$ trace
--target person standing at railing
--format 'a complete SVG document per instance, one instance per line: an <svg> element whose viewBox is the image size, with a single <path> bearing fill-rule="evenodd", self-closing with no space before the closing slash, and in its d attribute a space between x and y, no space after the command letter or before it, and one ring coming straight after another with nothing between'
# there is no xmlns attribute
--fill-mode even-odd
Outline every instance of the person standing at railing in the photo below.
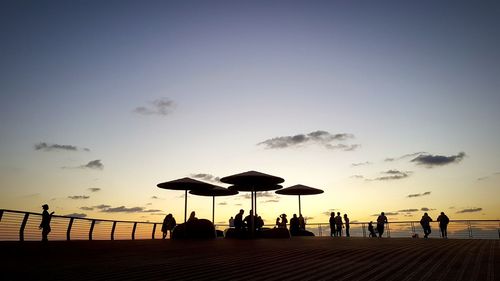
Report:
<svg viewBox="0 0 500 281"><path fill-rule="evenodd" d="M305 230L305 227L306 223L304 218L301 213L300 215L299 213L298 221L299 219L299 229L304 230Z"/></svg>
<svg viewBox="0 0 500 281"><path fill-rule="evenodd" d="M381 215L378 216L377 221L377 230L379 238L381 238L384 232L385 224L388 223L387 217L386 217L384 212L381 212Z"/></svg>
<svg viewBox="0 0 500 281"><path fill-rule="evenodd" d="M162 226L162 230L163 234L162 239L165 239L167 235L167 234L170 230L170 238L172 234L172 231L176 225L176 221L172 214L168 214L164 219Z"/></svg>
<svg viewBox="0 0 500 281"><path fill-rule="evenodd" d="M343 224L342 218L339 211L338 213L337 211L337 216L335 217L336 231L336 236L340 237L342 236L342 232Z"/></svg>
<svg viewBox="0 0 500 281"><path fill-rule="evenodd" d="M331 231L331 235L329 236L333 237L336 236L336 232L335 225L336 225L335 220L335 212L331 212L331 215L329 221Z"/></svg>
<svg viewBox="0 0 500 281"><path fill-rule="evenodd" d="M45 205L42 205L43 210L42 215L42 219L41 223L39 227L42 231L42 240L43 242L47 242L48 240L48 235L51 231L50 224L51 219L54 212L48 213L49 206L47 204L43 204Z"/></svg>
<svg viewBox="0 0 500 281"><path fill-rule="evenodd" d="M447 238L447 227L449 223L449 219L445 214L444 212L441 212L440 216L438 216L437 220L439 223L440 230L441 232L442 238Z"/></svg>
<svg viewBox="0 0 500 281"><path fill-rule="evenodd" d="M428 238L428 237L431 233L431 229L430 222L432 222L433 221L431 217L427 214L429 213L424 213L420 221L420 223L423 229L424 233L424 238Z"/></svg>
<svg viewBox="0 0 500 281"><path fill-rule="evenodd" d="M350 225L349 223L350 221L347 215L348 214L344 214L345 229L346 233L346 237L350 237Z"/></svg>

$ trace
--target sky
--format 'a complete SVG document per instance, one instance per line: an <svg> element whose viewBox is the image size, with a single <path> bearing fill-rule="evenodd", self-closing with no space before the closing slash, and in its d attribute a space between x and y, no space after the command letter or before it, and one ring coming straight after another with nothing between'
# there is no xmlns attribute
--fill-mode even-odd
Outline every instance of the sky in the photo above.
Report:
<svg viewBox="0 0 500 281"><path fill-rule="evenodd" d="M347 213L352 221L368 221L384 210L392 221L418 220L426 210L434 219L442 210L452 219L500 219L500 37L500 4L495 1L339 1L6 1L0 2L0 208L41 212L41 205L47 203L56 214L92 218L159 221L169 212L181 222L184 215L183 192L156 188L159 183L188 176L226 187L216 179L252 169L284 178L283 187L301 184L325 190L324 194L302 197L302 213L312 222L327 222L330 211ZM298 197L259 193L258 212L269 224L281 213L298 213ZM236 196L216 198L216 222L224 223L242 207L247 213L251 203L244 193ZM195 210L199 218L211 219L212 198L188 195L188 212Z"/></svg>

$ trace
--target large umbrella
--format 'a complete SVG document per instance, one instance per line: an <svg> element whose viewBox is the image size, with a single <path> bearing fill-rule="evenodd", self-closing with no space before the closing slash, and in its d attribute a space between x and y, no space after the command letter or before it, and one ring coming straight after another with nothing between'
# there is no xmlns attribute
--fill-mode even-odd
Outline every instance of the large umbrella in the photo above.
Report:
<svg viewBox="0 0 500 281"><path fill-rule="evenodd" d="M301 195L309 195L320 194L324 192L323 190L303 185L299 184L280 190L279 190L274 193L285 195L298 195L299 201L299 215L302 214L301 211Z"/></svg>
<svg viewBox="0 0 500 281"><path fill-rule="evenodd" d="M277 184L284 182L284 179L282 178L270 175L255 171L250 171L242 173L233 175L221 178L219 181L230 184L234 184L228 189L247 192L251 192L251 209L254 210L254 215L257 214L257 204L256 199L257 195L256 192L260 191L264 191L275 190L283 187ZM251 216L252 232L255 230L254 223L254 216Z"/></svg>
<svg viewBox="0 0 500 281"><path fill-rule="evenodd" d="M229 196L238 194L238 191L234 190L230 190L219 186L214 186L214 188L212 189L195 190L191 190L189 193L194 195L205 196L212 196L213 198L212 222L214 225L215 207L215 197L218 196Z"/></svg>
<svg viewBox="0 0 500 281"><path fill-rule="evenodd" d="M185 177L187 178L183 178L157 184L159 188L175 190L185 190L185 212L184 223L187 219L187 194L188 190L209 190L214 188L214 185L203 182Z"/></svg>

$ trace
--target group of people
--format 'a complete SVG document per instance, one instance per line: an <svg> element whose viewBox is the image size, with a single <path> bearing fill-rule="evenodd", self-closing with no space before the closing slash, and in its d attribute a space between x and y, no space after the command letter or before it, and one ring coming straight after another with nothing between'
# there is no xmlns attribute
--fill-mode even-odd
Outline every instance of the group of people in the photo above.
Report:
<svg viewBox="0 0 500 281"><path fill-rule="evenodd" d="M242 208L239 213L229 219L229 226L238 230L251 230L252 222L252 217L254 226L257 231L264 227L264 222L262 218L256 214L254 215L252 210L249 211L249 215L243 218L244 212ZM343 234L342 230L345 229L345 236L350 238L350 221L346 213L342 218L340 212L331 212L329 222L332 237L341 237ZM371 220L368 225L369 237L383 237L385 226L388 222L384 212L381 212L377 219L376 227L375 229ZM48 213L49 206L45 203L43 206L42 219L39 227L42 231L42 241L48 241L48 235L51 231L50 224L51 219L54 212ZM306 229L306 222L302 214L298 215L294 214L290 221L290 232L294 233ZM162 229L162 238L165 239L168 233L172 231L176 225L176 221L172 214L168 214L163 220ZM424 238L428 238L432 231L430 223L434 220L425 212L420 221L422 227L424 232ZM447 227L450 221L443 211L436 220L439 224L442 238L447 238ZM276 220L275 228L287 228L288 220L286 214L281 214ZM187 222L197 220L194 210L190 215Z"/></svg>
<svg viewBox="0 0 500 281"><path fill-rule="evenodd" d="M449 223L450 220L444 212L441 212L436 221L439 222L439 225L441 233L441 237L443 238L447 238L447 227ZM431 233L432 232L430 224L433 220L432 219L428 214L429 213L424 213L420 221L420 223L423 229L424 233L424 238L428 238L428 237Z"/></svg>
<svg viewBox="0 0 500 281"><path fill-rule="evenodd" d="M229 226L238 230L242 231L246 231L246 230L250 231L252 228L252 218L253 220L254 230L259 230L264 226L264 222L262 218L256 214L254 215L252 210L249 211L249 215L248 215L243 218L244 211L245 210L241 209L240 210L235 216L230 218L229 221Z"/></svg>
<svg viewBox="0 0 500 281"><path fill-rule="evenodd" d="M342 229L345 228L345 233L346 237L350 237L350 221L346 213L343 217L345 219L343 220L340 213L339 211L335 217L335 212L331 212L329 221L331 233L330 237L341 237L342 235Z"/></svg>

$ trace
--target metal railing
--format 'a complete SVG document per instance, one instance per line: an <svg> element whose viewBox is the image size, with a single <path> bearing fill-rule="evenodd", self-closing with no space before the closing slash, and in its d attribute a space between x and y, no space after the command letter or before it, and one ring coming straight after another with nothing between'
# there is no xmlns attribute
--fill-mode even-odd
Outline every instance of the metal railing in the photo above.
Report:
<svg viewBox="0 0 500 281"><path fill-rule="evenodd" d="M150 222L124 221L73 217L53 215L51 222L51 232L48 240L123 240L146 239L156 239L162 237L161 222ZM39 227L42 215L38 213L0 209L0 241L32 241L41 240L41 231ZM500 239L500 220L452 220L448 226L448 238L474 239ZM385 228L384 237L411 237L415 232L423 238L423 231L418 221L395 221L387 224ZM368 223L362 222L352 222L350 226L350 237L368 237ZM330 236L330 228L328 223L308 223L305 229L319 236ZM429 238L440 238L439 226L436 222L431 222L432 232ZM224 230L229 226L217 224L215 229ZM274 225L266 225L265 227L274 227ZM343 237L346 229L343 229Z"/></svg>

